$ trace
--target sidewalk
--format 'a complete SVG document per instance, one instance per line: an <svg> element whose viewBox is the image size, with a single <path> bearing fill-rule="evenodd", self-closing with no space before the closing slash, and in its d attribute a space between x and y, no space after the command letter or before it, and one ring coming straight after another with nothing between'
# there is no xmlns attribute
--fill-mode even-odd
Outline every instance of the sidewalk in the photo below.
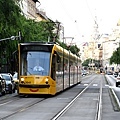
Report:
<svg viewBox="0 0 120 120"><path fill-rule="evenodd" d="M110 89L108 88L104 88L103 91L102 107L102 120L120 120L120 112L117 105L114 97ZM107 81L107 80L108 79L104 79L103 81L105 85Z"/></svg>

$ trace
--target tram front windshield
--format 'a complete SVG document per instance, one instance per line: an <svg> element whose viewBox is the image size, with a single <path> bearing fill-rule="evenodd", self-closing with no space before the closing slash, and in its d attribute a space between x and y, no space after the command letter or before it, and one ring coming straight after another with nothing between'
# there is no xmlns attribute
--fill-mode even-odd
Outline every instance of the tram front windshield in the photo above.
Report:
<svg viewBox="0 0 120 120"><path fill-rule="evenodd" d="M21 56L21 75L40 75L45 76L49 75L50 63L50 53L48 52L32 51L30 51L28 52L22 53Z"/></svg>

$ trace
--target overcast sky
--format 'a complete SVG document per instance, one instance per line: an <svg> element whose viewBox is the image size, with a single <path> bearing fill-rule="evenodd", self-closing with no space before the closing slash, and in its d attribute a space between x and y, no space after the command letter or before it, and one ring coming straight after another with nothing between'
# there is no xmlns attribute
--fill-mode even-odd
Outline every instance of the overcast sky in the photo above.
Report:
<svg viewBox="0 0 120 120"><path fill-rule="evenodd" d="M40 7L40 8L44 9L46 13L49 18L55 21L57 20L63 24L65 31L65 37L74 37L76 42L79 41L82 43L93 31L93 27L95 18L96 15L97 19L97 22L99 26L99 32L102 33L109 33L111 30L116 24L117 23L119 18L120 18L120 0L39 0L41 4ZM84 35L84 39L83 37Z"/></svg>

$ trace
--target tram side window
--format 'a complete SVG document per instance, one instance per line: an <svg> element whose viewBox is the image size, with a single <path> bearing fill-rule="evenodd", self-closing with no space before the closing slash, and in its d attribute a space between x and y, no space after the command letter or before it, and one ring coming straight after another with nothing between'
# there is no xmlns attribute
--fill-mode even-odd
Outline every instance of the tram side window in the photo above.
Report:
<svg viewBox="0 0 120 120"><path fill-rule="evenodd" d="M54 54L52 58L53 58L52 61L51 74L51 76L55 81L56 77L56 73L61 71L62 70L61 65L61 58L58 54Z"/></svg>
<svg viewBox="0 0 120 120"><path fill-rule="evenodd" d="M61 68L62 60L60 55L56 54L56 61L57 59L56 64L56 71L61 71L62 69Z"/></svg>
<svg viewBox="0 0 120 120"><path fill-rule="evenodd" d="M70 68L73 72L73 61L70 61Z"/></svg>
<svg viewBox="0 0 120 120"><path fill-rule="evenodd" d="M57 63L60 63L61 62L61 58L57 53Z"/></svg>
<svg viewBox="0 0 120 120"><path fill-rule="evenodd" d="M65 57L64 64L64 69L66 73L69 69L68 59L66 58Z"/></svg>
<svg viewBox="0 0 120 120"><path fill-rule="evenodd" d="M58 72L62 72L63 70L63 60L59 55L60 60L61 61L57 63L56 70Z"/></svg>
<svg viewBox="0 0 120 120"><path fill-rule="evenodd" d="M56 55L55 53L52 57L52 61L51 72L51 76L55 81L56 75Z"/></svg>
<svg viewBox="0 0 120 120"><path fill-rule="evenodd" d="M26 57L27 59L26 54L28 53L25 53L21 55L21 67L22 71L21 72L22 75L26 75L27 73L27 66L26 68L27 64L27 60ZM24 69L22 69L22 68L23 68Z"/></svg>

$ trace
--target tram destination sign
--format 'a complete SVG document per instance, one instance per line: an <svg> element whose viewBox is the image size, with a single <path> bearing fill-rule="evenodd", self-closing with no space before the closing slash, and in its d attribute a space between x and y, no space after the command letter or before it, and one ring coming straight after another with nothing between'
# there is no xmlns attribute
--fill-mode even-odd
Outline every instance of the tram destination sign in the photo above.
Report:
<svg viewBox="0 0 120 120"><path fill-rule="evenodd" d="M50 52L52 50L52 46L42 45L21 45L20 47L21 51L43 51Z"/></svg>

